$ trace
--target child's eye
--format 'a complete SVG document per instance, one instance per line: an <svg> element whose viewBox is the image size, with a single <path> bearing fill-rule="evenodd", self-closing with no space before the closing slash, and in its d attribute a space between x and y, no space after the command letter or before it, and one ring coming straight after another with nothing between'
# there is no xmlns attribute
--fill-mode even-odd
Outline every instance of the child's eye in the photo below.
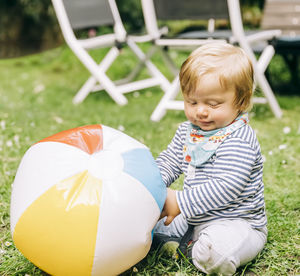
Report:
<svg viewBox="0 0 300 276"><path fill-rule="evenodd" d="M195 101L189 101L187 102L191 105L196 105L198 103Z"/></svg>
<svg viewBox="0 0 300 276"><path fill-rule="evenodd" d="M216 107L220 104L217 102L209 102L208 105L212 107Z"/></svg>

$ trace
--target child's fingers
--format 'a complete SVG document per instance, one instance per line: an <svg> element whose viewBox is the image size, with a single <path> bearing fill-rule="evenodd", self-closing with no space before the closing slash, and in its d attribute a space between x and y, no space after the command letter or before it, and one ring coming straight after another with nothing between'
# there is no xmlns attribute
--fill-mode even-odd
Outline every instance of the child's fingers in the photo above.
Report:
<svg viewBox="0 0 300 276"><path fill-rule="evenodd" d="M160 218L158 219L161 219L165 217L166 216L168 215L166 214L165 210L163 210L160 215Z"/></svg>
<svg viewBox="0 0 300 276"><path fill-rule="evenodd" d="M173 221L174 217L172 216L167 216L166 220L165 220L164 224L167 226Z"/></svg>

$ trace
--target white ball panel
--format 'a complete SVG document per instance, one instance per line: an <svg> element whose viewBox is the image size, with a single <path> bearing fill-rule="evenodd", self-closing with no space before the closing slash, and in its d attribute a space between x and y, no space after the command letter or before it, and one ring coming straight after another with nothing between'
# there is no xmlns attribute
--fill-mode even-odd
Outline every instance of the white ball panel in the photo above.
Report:
<svg viewBox="0 0 300 276"><path fill-rule="evenodd" d="M89 158L87 168L88 166L88 171L94 176L99 179L111 179L122 172L124 166L124 162L122 156L117 152L109 150L102 150L90 156Z"/></svg>
<svg viewBox="0 0 300 276"><path fill-rule="evenodd" d="M55 185L60 181L85 170L86 169L89 155L76 147L61 143L53 142L42 142L34 145L26 152L20 164L14 181L11 202L11 229L13 233L16 224L23 212L38 198L50 188Z"/></svg>
<svg viewBox="0 0 300 276"><path fill-rule="evenodd" d="M126 152L133 149L142 148L148 148L143 144L141 143L129 136L121 132L109 127L105 126L102 125L103 131L103 149L106 150L111 150L116 151L121 153Z"/></svg>
<svg viewBox="0 0 300 276"><path fill-rule="evenodd" d="M129 175L123 173L112 182L108 181L103 181L103 190L101 202L95 256L92 275L110 275L114 270L116 275L142 259L147 253L151 244L151 231L159 218L160 212L157 204L147 189L138 181ZM102 270L107 267L111 272Z"/></svg>

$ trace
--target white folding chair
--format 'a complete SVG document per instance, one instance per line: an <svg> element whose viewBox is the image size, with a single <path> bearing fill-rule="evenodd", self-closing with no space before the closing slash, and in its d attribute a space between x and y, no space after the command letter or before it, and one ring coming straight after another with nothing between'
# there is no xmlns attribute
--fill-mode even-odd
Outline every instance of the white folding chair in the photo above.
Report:
<svg viewBox="0 0 300 276"><path fill-rule="evenodd" d="M251 59L253 63L256 80L265 97L254 98L254 103L268 103L274 115L278 118L282 117L282 112L264 73L275 52L273 46L266 42L280 36L281 30L273 30L249 32L245 33L242 20L239 0L184 0L141 0L146 28L149 35L152 36L156 48L161 51L168 65L173 67L172 70L175 74L176 71L167 52L166 48L175 46L180 47L196 47L214 40L224 40L232 44L237 44L244 49ZM208 20L208 29L205 31L198 31L182 34L174 38L163 37L159 31L158 20L173 20L175 19L179 20L186 19L191 19ZM159 121L165 114L168 109L183 110L183 102L175 99L180 89L179 78L177 73L171 85L151 115L151 120ZM214 25L216 19L229 19L231 30L215 30ZM251 46L263 42L263 48L259 59L257 59Z"/></svg>
<svg viewBox="0 0 300 276"><path fill-rule="evenodd" d="M91 74L89 78L81 88L73 99L73 103L77 104L83 101L87 97L90 92L97 91L104 89L118 105L124 105L128 102L123 94L129 92L150 87L160 85L165 92L170 86L170 83L137 45L138 40L145 41L147 37L141 37L135 38L128 37L120 17L115 0L52 0L53 5L64 37L67 44ZM131 73L125 78L117 81L113 81L107 76L106 72L119 55L122 48L127 45L138 58L139 63ZM102 26L109 25L113 26L113 32L84 39L78 39L73 30L85 28ZM98 65L89 52L90 49L102 48L109 47L110 49L106 55ZM133 81L144 66L147 68L151 77L141 80Z"/></svg>
<svg viewBox="0 0 300 276"><path fill-rule="evenodd" d="M264 0L264 8L261 23L261 29L278 29L282 30L282 34L280 37L273 41L274 49L275 47L276 54L280 55L284 60L291 76L290 81L294 88L298 89L300 82L299 76L300 52L300 0L287 1L285 0Z"/></svg>

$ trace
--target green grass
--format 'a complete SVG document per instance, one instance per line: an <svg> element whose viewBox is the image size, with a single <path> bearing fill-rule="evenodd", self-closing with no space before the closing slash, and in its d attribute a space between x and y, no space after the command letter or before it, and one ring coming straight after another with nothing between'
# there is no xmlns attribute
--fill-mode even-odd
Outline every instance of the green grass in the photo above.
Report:
<svg viewBox="0 0 300 276"><path fill-rule="evenodd" d="M105 92L91 94L81 105L73 106L72 98L89 75L85 69L66 46L55 49L36 55L14 59L0 61L0 174L0 275L46 275L23 257L14 246L10 233L9 211L11 187L19 162L26 151L32 144L43 138L66 129L84 125L101 123L117 129L124 128L124 132L147 145L155 157L168 145L179 123L186 119L182 111L170 111L158 124L149 120L151 114L163 94L159 87L146 89L137 93L126 94L129 104L121 107L115 104ZM299 275L299 218L300 196L299 168L300 160L300 99L299 95L277 96L279 103L283 110L283 117L280 121L274 117L267 106L255 106L251 115L251 124L256 131L266 160L264 168L265 196L268 219L269 238L266 247L258 257L246 266L240 268L235 275ZM150 254L133 268L124 273L124 275L201 275L196 269L184 260L175 260L154 254ZM108 73L114 78L126 75L134 65L134 56L125 48L124 53L125 57L119 59ZM162 72L167 73L159 57L155 55L155 59ZM103 57L106 51L102 50L92 54L99 58ZM176 58L179 65L184 59L186 54L180 54ZM172 186L180 188L182 184L182 178ZM283 127L289 127L290 133L284 133Z"/></svg>

